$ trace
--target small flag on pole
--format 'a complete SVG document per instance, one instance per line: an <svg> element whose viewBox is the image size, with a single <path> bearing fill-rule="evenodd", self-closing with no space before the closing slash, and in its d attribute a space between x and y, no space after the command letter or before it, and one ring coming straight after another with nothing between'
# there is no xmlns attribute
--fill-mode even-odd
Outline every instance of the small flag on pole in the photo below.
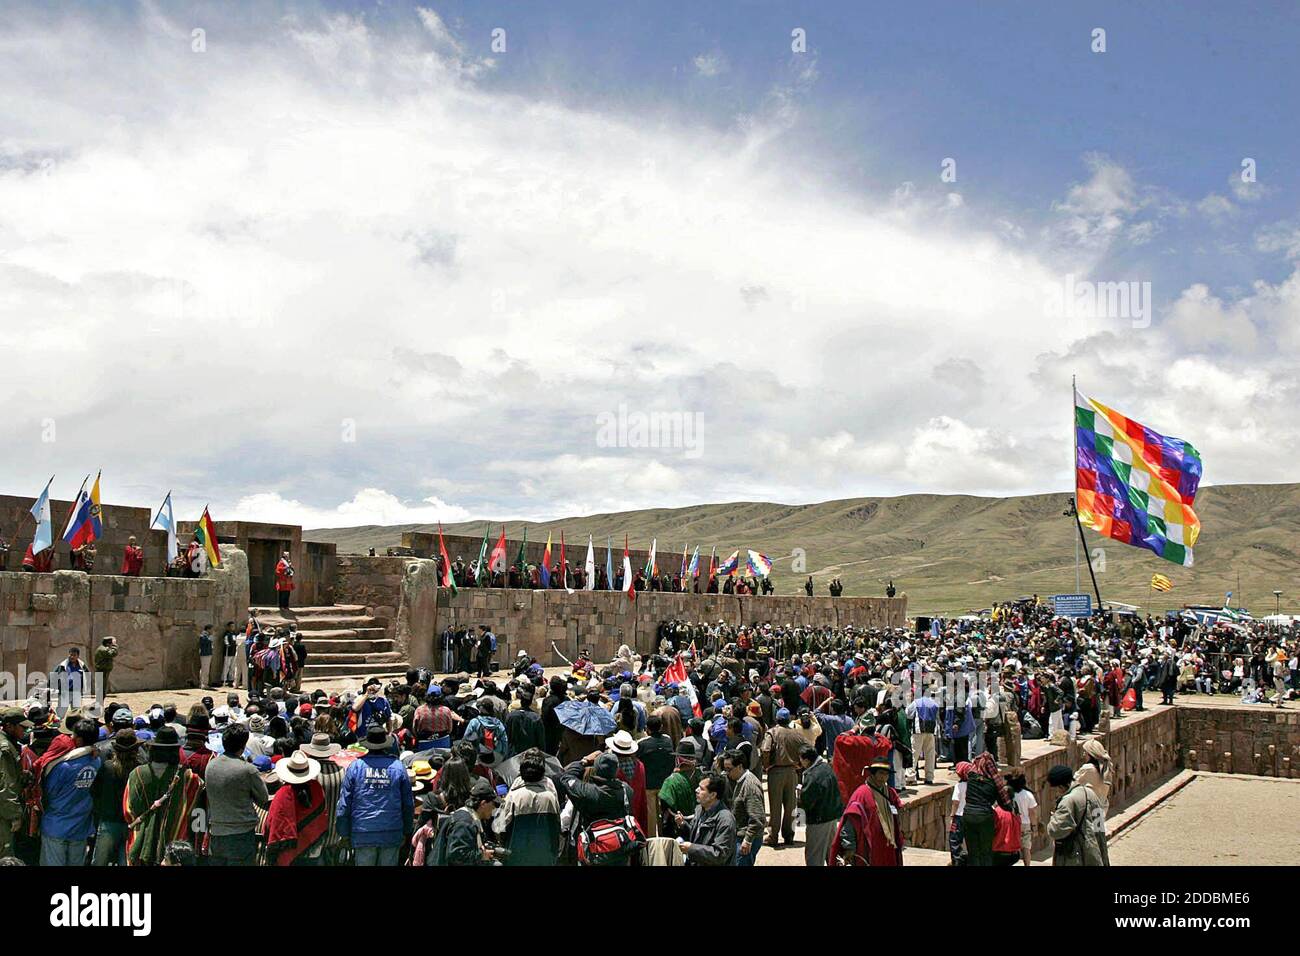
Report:
<svg viewBox="0 0 1300 956"><path fill-rule="evenodd" d="M635 587L630 560L630 553L627 538L625 534L625 547L623 559L623 589L630 601L635 603L636 597Z"/></svg>
<svg viewBox="0 0 1300 956"><path fill-rule="evenodd" d="M441 567L439 575L439 587L449 588L454 595L458 590L452 570L451 564L443 536L443 532L439 521L438 525L439 553L441 560Z"/></svg>
<svg viewBox="0 0 1300 956"><path fill-rule="evenodd" d="M1152 576L1151 581L1151 587L1156 590L1163 592L1167 592L1173 589L1173 582L1167 577L1157 573Z"/></svg>
<svg viewBox="0 0 1300 956"><path fill-rule="evenodd" d="M208 559L209 566L218 568L222 567L221 559L215 526L210 516L207 505L205 507L195 530L195 535L203 547Z"/></svg>
<svg viewBox="0 0 1300 956"><path fill-rule="evenodd" d="M102 529L100 495L100 475L97 475L96 480L88 495L83 488L74 504L63 538L70 548L75 550L102 537Z"/></svg>
<svg viewBox="0 0 1300 956"><path fill-rule="evenodd" d="M156 516L151 524L150 529L166 530L167 534L167 553L165 565L170 565L178 553L178 545L170 491L169 491L160 507Z"/></svg>
<svg viewBox="0 0 1300 956"><path fill-rule="evenodd" d="M584 566L584 578L585 590L595 590L595 585L596 569L595 565L593 540L590 534L588 549Z"/></svg>
<svg viewBox="0 0 1300 956"><path fill-rule="evenodd" d="M552 552L551 551L551 534L548 530L548 537L543 554L540 571L541 586L544 590L550 587Z"/></svg>
<svg viewBox="0 0 1300 956"><path fill-rule="evenodd" d="M766 556L752 550L747 550L747 569L753 575L759 577L768 577L772 568L772 561Z"/></svg>
<svg viewBox="0 0 1300 956"><path fill-rule="evenodd" d="M37 528L31 546L33 555L38 554L51 547L53 540L52 524L49 499L49 488L52 483L53 477L49 481L31 509L30 514L36 522Z"/></svg>

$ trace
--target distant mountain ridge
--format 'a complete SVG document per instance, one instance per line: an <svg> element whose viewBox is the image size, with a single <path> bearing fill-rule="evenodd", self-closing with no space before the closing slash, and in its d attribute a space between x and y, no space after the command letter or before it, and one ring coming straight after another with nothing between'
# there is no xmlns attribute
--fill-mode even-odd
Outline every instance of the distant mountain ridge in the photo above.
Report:
<svg viewBox="0 0 1300 956"><path fill-rule="evenodd" d="M572 552L584 554L587 534L594 535L601 557L607 535L620 542L625 532L637 548L658 537L660 555L679 555L683 542L701 546L702 565L715 544L721 559L737 548L759 550L774 560L773 580L780 594L801 594L804 580L812 573L818 594L826 594L826 582L838 574L848 595L880 595L890 578L909 598L909 613L962 612L1023 595L1074 592L1076 526L1062 514L1069 492L1001 498L960 495L914 494L888 498L853 498L802 505L754 502L721 503L565 518L546 523L505 521L508 538L517 539L527 527L530 542L563 527ZM1274 613L1274 589L1281 590L1281 610L1300 609L1300 483L1208 486L1196 498L1203 531L1195 549L1195 568L1183 568L1084 529L1088 550L1097 556L1098 582L1104 598L1158 610L1196 603L1218 604L1233 590L1233 603L1249 606L1257 615ZM400 545L403 532L437 530L433 524L304 530L305 539L335 542L343 554ZM1148 591L1152 573L1170 576L1176 587L1167 594ZM485 521L444 525L448 533L482 535ZM1085 556L1080 566L1081 591L1092 592ZM806 572L791 572L796 548L804 552ZM497 536L502 522L488 522Z"/></svg>

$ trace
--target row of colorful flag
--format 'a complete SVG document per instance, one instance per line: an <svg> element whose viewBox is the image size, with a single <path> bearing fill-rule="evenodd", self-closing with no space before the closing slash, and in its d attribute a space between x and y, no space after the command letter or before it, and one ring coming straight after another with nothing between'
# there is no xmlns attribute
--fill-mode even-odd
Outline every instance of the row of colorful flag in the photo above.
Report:
<svg viewBox="0 0 1300 956"><path fill-rule="evenodd" d="M102 471L96 474L94 483L88 491L89 475L85 479L70 509L60 537L73 551L103 537L103 523L101 491ZM49 490L55 477L52 476L29 512L37 525L31 548L33 555L39 554L52 547L54 542ZM195 527L195 537L202 546L211 566L222 567L215 527L206 505ZM150 530L163 530L167 532L167 561L174 559L179 552L170 490L150 525Z"/></svg>
<svg viewBox="0 0 1300 956"><path fill-rule="evenodd" d="M490 529L487 525L477 559L473 564L475 586L483 586L489 573L504 573L507 568L507 545L504 525L494 546L489 549ZM714 547L709 560L708 580L712 582L716 577L734 575L739 565L739 550L735 551L719 566ZM439 586L457 590L440 522L438 536L441 565ZM758 577L768 577L773 566L770 558L758 552L747 549L746 566L749 573ZM699 545L688 555L688 547L684 545L679 576L684 580L699 579ZM635 600L634 578L628 539L626 535L621 565L624 591L631 600ZM584 590L596 590L596 563L593 537L589 535L584 570ZM553 536L549 531L539 571L543 588L550 588ZM660 574L657 560L657 537L652 541L644 571L646 577L656 577ZM558 557L565 588L571 593L575 590L569 586L564 534L561 529ZM611 588L615 579L612 538L607 538L605 574ZM525 528L513 566L521 570L526 569L527 528Z"/></svg>

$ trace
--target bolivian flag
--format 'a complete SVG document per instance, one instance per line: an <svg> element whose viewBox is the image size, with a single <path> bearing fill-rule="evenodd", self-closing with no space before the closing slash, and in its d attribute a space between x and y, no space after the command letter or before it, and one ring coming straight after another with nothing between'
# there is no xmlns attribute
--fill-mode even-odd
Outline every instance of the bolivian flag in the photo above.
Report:
<svg viewBox="0 0 1300 956"><path fill-rule="evenodd" d="M195 536L203 546L208 559L209 567L222 567L221 560L215 527L206 506L195 530Z"/></svg>

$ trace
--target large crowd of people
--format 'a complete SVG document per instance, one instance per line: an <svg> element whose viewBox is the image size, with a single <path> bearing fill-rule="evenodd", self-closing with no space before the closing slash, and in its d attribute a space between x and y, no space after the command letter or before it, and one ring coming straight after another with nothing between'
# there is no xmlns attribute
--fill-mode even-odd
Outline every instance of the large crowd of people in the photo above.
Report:
<svg viewBox="0 0 1300 956"><path fill-rule="evenodd" d="M1106 865L1105 817L1115 773L1098 729L1155 694L1222 693L1281 707L1297 693L1296 636L1287 630L1108 615L1068 620L1032 599L993 608L992 615L893 630L665 621L649 654L623 647L606 662L584 652L559 674L522 652L503 669L487 627L470 636L473 666L442 677L419 669L386 686L372 678L356 693L303 692L294 669L260 668L248 688L229 687L183 712L163 701L136 713L123 704L34 699L0 710L0 863L59 865L755 865L766 849L801 842L805 864L893 866L904 861L903 796L936 783L939 763L954 777L948 852L954 865L1029 864L1035 833L1047 833L1057 865ZM1021 767L1022 740L1043 737L1078 743L1082 767L1052 767L1046 792L1033 792Z"/></svg>

